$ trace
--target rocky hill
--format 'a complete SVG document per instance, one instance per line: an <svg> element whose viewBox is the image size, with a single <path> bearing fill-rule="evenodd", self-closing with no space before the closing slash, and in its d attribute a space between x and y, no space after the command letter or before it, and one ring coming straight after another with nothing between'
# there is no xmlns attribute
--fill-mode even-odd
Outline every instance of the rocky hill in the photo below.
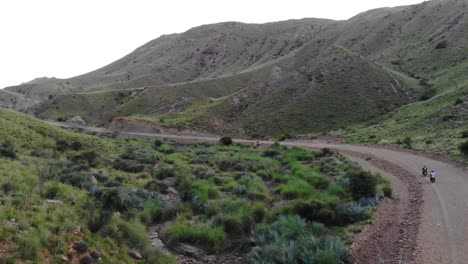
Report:
<svg viewBox="0 0 468 264"><path fill-rule="evenodd" d="M314 19L293 20L263 24L248 24L229 22L197 27L181 34L166 35L149 42L123 58L95 71L69 79L40 79L19 86L6 88L0 95L4 105L32 113L42 118L66 119L80 114L90 124L108 125L114 117L129 117L177 127L186 127L221 133L243 134L258 136L325 131L368 120L410 103L429 98L445 89L442 85L435 89L431 82L463 64L468 55L467 42L467 2L460 0L439 1L433 0L418 5L370 10L345 21ZM25 104L24 97L31 101Z"/></svg>

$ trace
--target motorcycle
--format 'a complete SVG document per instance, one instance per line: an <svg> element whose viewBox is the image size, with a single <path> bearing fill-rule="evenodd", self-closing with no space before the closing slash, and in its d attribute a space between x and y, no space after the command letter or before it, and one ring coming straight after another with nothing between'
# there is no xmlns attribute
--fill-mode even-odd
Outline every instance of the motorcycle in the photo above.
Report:
<svg viewBox="0 0 468 264"><path fill-rule="evenodd" d="M435 183L436 178L435 177L431 175L430 177L430 181L433 183Z"/></svg>
<svg viewBox="0 0 468 264"><path fill-rule="evenodd" d="M427 176L427 170L422 170L422 174L424 177Z"/></svg>

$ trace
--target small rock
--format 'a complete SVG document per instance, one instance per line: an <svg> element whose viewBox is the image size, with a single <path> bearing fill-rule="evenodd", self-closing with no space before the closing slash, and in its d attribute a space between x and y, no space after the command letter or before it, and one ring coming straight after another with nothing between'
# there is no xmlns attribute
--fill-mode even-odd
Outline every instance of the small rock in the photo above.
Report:
<svg viewBox="0 0 468 264"><path fill-rule="evenodd" d="M143 259L142 255L139 252L132 250L128 252L128 255L132 258L137 260L141 260Z"/></svg>

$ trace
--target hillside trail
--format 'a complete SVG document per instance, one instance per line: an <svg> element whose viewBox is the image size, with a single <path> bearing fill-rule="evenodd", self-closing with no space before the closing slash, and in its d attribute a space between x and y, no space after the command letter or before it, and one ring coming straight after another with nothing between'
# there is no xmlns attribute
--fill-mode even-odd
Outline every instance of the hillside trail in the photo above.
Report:
<svg viewBox="0 0 468 264"><path fill-rule="evenodd" d="M356 161L367 169L380 172L391 181L394 188L394 199L385 203L379 211L373 225L365 233L368 237L361 238L357 243L358 251L354 253L358 263L419 263L458 264L468 263L468 194L468 176L465 168L454 163L408 151L369 146L329 143L318 140L281 141L281 145L309 149L331 148ZM146 139L163 138L184 142L217 142L219 137L206 137L128 132L120 132L118 137ZM430 183L427 177L423 177L420 170L425 165L439 174L436 183ZM255 145L255 140L234 139L235 143ZM263 145L272 145L274 141L259 141Z"/></svg>

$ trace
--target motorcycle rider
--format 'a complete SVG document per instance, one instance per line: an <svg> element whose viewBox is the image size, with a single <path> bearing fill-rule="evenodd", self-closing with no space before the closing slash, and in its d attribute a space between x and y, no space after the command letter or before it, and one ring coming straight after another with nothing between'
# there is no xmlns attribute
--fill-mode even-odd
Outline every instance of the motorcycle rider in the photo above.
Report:
<svg viewBox="0 0 468 264"><path fill-rule="evenodd" d="M435 171L432 170L430 174L430 178L432 182L433 181L434 182L436 178L437 175Z"/></svg>
<svg viewBox="0 0 468 264"><path fill-rule="evenodd" d="M427 174L427 170L428 170L425 164L422 169L422 173L425 177Z"/></svg>

